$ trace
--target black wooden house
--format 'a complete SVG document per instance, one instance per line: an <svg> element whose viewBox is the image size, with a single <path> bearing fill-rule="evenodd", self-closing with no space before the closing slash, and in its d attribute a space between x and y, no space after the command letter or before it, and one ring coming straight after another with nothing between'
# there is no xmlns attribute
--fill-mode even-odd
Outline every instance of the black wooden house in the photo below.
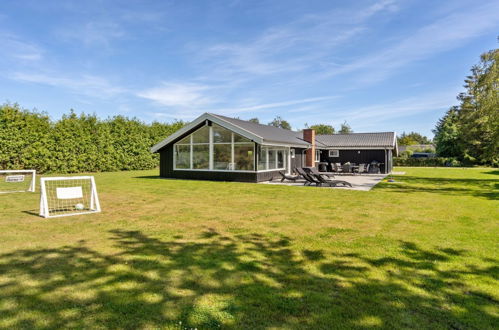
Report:
<svg viewBox="0 0 499 330"><path fill-rule="evenodd" d="M397 151L396 133L392 132L378 133L360 133L325 135L317 135L310 129L297 132L209 113L205 113L164 140L152 147L151 151L160 153L160 176L169 178L254 182L266 181L278 176L279 171L292 173L296 167L315 167L319 162L328 163L365 163L378 162L382 173L389 173L392 168L392 157Z"/></svg>

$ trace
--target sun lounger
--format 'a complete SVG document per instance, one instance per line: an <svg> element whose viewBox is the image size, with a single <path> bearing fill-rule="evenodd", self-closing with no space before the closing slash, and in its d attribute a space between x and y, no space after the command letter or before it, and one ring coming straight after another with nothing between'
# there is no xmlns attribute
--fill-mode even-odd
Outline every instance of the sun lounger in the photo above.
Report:
<svg viewBox="0 0 499 330"><path fill-rule="evenodd" d="M295 182L301 177L298 175L289 175L281 171L279 171L279 175L280 174L282 178L281 177L281 182L284 182L286 180L294 182Z"/></svg>

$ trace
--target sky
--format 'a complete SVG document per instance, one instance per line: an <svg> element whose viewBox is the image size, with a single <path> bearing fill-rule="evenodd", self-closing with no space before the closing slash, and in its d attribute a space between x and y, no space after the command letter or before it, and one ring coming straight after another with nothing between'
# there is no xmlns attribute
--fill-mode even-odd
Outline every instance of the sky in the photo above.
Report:
<svg viewBox="0 0 499 330"><path fill-rule="evenodd" d="M316 0L262 0L130 1L95 0L77 1L1 0L0 5L0 102L18 102L22 107L47 112L54 120L73 109L78 113L94 113L103 118L118 115L138 118L146 122L182 120L190 121L206 111L247 120L256 117L266 124L278 115L290 122L294 129L320 123L339 127L345 120L355 132L392 131L416 131L431 137L436 122L450 106L457 104L456 96L463 91L464 80L471 67L479 61L479 54L498 47L499 25L499 1L475 1L366 0L352 1Z"/></svg>

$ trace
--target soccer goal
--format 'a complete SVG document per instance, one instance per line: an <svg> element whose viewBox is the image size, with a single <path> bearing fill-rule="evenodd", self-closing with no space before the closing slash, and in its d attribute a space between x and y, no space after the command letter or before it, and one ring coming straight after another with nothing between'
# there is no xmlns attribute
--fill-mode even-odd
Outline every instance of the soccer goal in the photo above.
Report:
<svg viewBox="0 0 499 330"><path fill-rule="evenodd" d="M47 218L85 214L99 212L101 211L95 181L93 176L76 176L72 177L46 177L40 179L41 198L40 199L40 216Z"/></svg>
<svg viewBox="0 0 499 330"><path fill-rule="evenodd" d="M0 193L26 192L35 192L36 170L0 170Z"/></svg>

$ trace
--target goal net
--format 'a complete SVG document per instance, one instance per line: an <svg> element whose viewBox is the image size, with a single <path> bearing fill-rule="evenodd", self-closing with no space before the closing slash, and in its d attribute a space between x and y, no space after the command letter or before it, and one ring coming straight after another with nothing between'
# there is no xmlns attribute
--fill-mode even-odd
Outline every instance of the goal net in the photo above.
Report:
<svg viewBox="0 0 499 330"><path fill-rule="evenodd" d="M65 216L93 213L101 211L94 178L93 176L76 176L74 177L53 177L41 178L40 183L41 192L40 205L40 215L47 218Z"/></svg>
<svg viewBox="0 0 499 330"><path fill-rule="evenodd" d="M35 192L35 186L36 170L0 170L0 193L25 192Z"/></svg>

